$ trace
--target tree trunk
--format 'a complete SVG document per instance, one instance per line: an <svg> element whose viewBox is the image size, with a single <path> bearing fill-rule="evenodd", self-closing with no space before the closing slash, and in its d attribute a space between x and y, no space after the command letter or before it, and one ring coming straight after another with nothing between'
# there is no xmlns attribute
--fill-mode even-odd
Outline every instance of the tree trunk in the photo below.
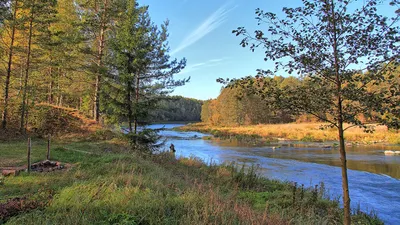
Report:
<svg viewBox="0 0 400 225"><path fill-rule="evenodd" d="M54 81L52 80L49 84L49 93L48 100L49 104L53 104L54 102L54 97L53 93Z"/></svg>
<svg viewBox="0 0 400 225"><path fill-rule="evenodd" d="M60 76L61 72L59 67L57 70L57 75L56 79L58 80L54 81L57 83L56 92L57 95L55 104L58 105L60 105L60 96L61 98L60 84L61 74Z"/></svg>
<svg viewBox="0 0 400 225"><path fill-rule="evenodd" d="M104 10L101 21L100 27L100 31L98 49L98 54L97 59L98 69L96 77L95 86L94 107L94 119L98 122L99 122L100 106L100 94L101 78L102 60L104 52L105 42L105 37L106 21L105 23L107 9L108 1L109 0L104 0Z"/></svg>
<svg viewBox="0 0 400 225"><path fill-rule="evenodd" d="M350 225L351 223L351 215L350 200L348 183L347 164L346 153L345 148L344 135L343 126L343 122L339 122L339 129L338 127L339 135L339 147L341 163L342 177L343 200L344 212L344 224L346 225Z"/></svg>
<svg viewBox="0 0 400 225"><path fill-rule="evenodd" d="M128 88L127 89L127 101L128 115L129 131L131 133L133 132L132 125L132 120L133 116L132 113L133 115L131 104L131 84L129 81L127 84Z"/></svg>
<svg viewBox="0 0 400 225"><path fill-rule="evenodd" d="M138 74L136 77L136 81L135 98L135 104L136 112L134 116L134 133L137 134L138 120L138 112L139 106L138 108L139 98L139 89L140 79Z"/></svg>
<svg viewBox="0 0 400 225"><path fill-rule="evenodd" d="M338 54L337 31L335 8L334 2L335 1L331 0L331 21L333 36L333 42L334 64L337 93L336 92L337 102L337 122L339 137L340 153L342 176L343 202L344 210L344 225L351 225L351 215L350 200L348 184L347 165L344 137L343 120L342 92L342 82L340 76L340 67Z"/></svg>
<svg viewBox="0 0 400 225"><path fill-rule="evenodd" d="M23 88L23 84L24 72L24 68L25 68L23 64L21 62L20 70L19 85L17 96L19 96ZM22 56L21 59L22 61Z"/></svg>
<svg viewBox="0 0 400 225"><path fill-rule="evenodd" d="M4 109L2 115L2 120L1 125L3 129L6 129L7 125L8 104L9 98L9 87L11 74L12 68L13 51L14 47L14 43L16 26L16 17L18 4L18 0L15 0L14 10L13 17L13 22L11 34L11 39L9 51L8 60L7 73L5 82L4 101Z"/></svg>
<svg viewBox="0 0 400 225"><path fill-rule="evenodd" d="M24 130L26 131L28 127L29 119L29 115L30 117L29 112L29 99L27 96L26 106L27 104L25 118L25 122L24 127L25 125Z"/></svg>
<svg viewBox="0 0 400 225"><path fill-rule="evenodd" d="M27 54L26 65L24 83L23 94L22 101L21 114L20 129L21 133L25 133L26 130L24 128L25 122L24 124L26 109L26 102L27 90L29 73L30 65L31 46L32 40L33 19L34 13L34 6L32 6L31 9L31 16L29 22L29 30L28 43Z"/></svg>
<svg viewBox="0 0 400 225"><path fill-rule="evenodd" d="M52 71L52 67L50 67L50 72L49 70L51 82L50 80L49 85L48 102L49 104L53 104L53 98L54 100L53 91L54 83Z"/></svg>
<svg viewBox="0 0 400 225"><path fill-rule="evenodd" d="M64 95L60 94L59 102L58 106L62 107L62 104L63 96Z"/></svg>
<svg viewBox="0 0 400 225"><path fill-rule="evenodd" d="M128 122L129 126L129 132L132 133L133 131L132 125L132 121L130 117Z"/></svg>
<svg viewBox="0 0 400 225"><path fill-rule="evenodd" d="M49 71L48 75L50 79L48 93L48 102L49 104L53 104L53 90L54 84L53 73L52 60L53 62L52 56L52 52L50 49L50 64L49 68L48 72ZM50 36L49 38L51 38Z"/></svg>
<svg viewBox="0 0 400 225"><path fill-rule="evenodd" d="M100 103L99 99L100 95L100 82L101 78L99 74L96 75L95 88L94 105L93 115L95 120L98 122L99 120L99 109Z"/></svg>

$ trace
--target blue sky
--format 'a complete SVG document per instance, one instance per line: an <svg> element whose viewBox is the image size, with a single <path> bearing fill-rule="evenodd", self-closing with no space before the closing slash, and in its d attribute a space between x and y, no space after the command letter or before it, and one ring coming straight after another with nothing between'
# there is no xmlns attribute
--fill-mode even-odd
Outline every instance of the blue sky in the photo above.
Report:
<svg viewBox="0 0 400 225"><path fill-rule="evenodd" d="M216 78L237 78L249 75L254 75L257 69L272 68L274 62L265 62L262 48L253 53L247 48L243 48L239 45L241 38L234 35L231 31L242 25L251 31L258 28L254 13L256 8L259 8L279 14L283 7L293 7L301 4L301 0L287 0L283 1L261 0L143 0L139 1L140 4L150 6L149 11L154 23L161 24L167 17L170 21L169 34L170 32L169 41L172 56L178 58L186 57L187 61L187 66L176 78L182 78L191 77L191 81L184 86L176 88L173 94L204 100L217 97L221 89L222 85L216 82Z"/></svg>
<svg viewBox="0 0 400 225"><path fill-rule="evenodd" d="M263 60L262 49L254 54L248 49L243 48L239 45L241 38L232 34L232 30L240 26L251 27L256 27L256 23L254 11L258 7L275 11L280 11L284 4L272 3L277 1L259 0L203 0L199 1L195 0L140 0L139 4L149 5L150 14L154 22L159 24L167 18L170 20L169 33L170 33L169 40L172 56L179 58L185 57L187 60L187 67L175 78L191 77L191 81L184 86L176 88L173 94L188 97L205 100L211 98L215 98L219 95L222 85L216 82L216 79L220 77L226 78L241 77L256 73L256 69L269 67ZM296 0L291 1L285 1L287 6L289 2L296 2Z"/></svg>

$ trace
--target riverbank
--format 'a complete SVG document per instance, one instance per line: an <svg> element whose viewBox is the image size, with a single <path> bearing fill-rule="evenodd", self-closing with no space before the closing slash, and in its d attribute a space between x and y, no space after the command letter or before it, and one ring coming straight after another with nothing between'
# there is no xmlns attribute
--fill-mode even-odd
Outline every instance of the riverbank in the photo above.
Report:
<svg viewBox="0 0 400 225"><path fill-rule="evenodd" d="M272 142L281 140L294 141L314 142L337 141L337 132L335 128L331 128L322 130L319 128L324 124L316 123L301 123L297 124L293 123L289 124L270 124L241 126L227 126L223 127L215 126L203 123L195 123L175 128L178 130L183 131L194 131L212 134L217 137L233 137L241 139L263 139L268 142ZM345 134L346 142L349 144L374 144L379 143L396 144L400 144L400 133L388 130L385 126L377 126L374 133L365 133L362 129L355 127L348 129Z"/></svg>
<svg viewBox="0 0 400 225"><path fill-rule="evenodd" d="M142 156L130 151L127 145L122 140L112 139L99 141L68 141L52 143L51 159L70 164L71 169L42 173L28 173L22 172L19 176L2 178L0 186L0 212L7 216L0 217L0 224L7 221L8 224L89 224L98 223L141 224L289 224L319 224L326 222L334 224L341 223L342 215L338 202L325 199L323 187L307 190L294 184L275 181L257 176L255 167L247 171L234 165L207 165L197 158L176 158L167 153L150 156ZM18 141L12 142L0 142L0 167L24 164L26 156L26 143ZM43 159L46 153L46 140L32 139L32 159L36 161ZM379 220L358 211L352 220L357 224L382 224ZM10 208L6 202L19 202L19 207Z"/></svg>

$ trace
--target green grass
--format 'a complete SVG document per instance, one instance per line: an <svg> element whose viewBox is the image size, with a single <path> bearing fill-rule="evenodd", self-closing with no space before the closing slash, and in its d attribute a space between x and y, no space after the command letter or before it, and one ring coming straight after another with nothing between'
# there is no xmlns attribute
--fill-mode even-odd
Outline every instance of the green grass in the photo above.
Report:
<svg viewBox="0 0 400 225"><path fill-rule="evenodd" d="M294 189L292 184L270 180L257 176L257 167L244 168L234 164L218 166L214 165L207 165L195 158L175 159L170 153L146 157L127 151L126 147L113 141L92 142L53 143L52 158L73 165L70 170L47 173L23 173L16 177L8 177L4 179L4 184L0 186L0 203L12 198L25 196L29 199L44 202L38 208L24 212L7 219L7 224L268 224L341 224L342 214L337 202L323 199L322 192L298 188ZM12 142L0 144L1 163L6 164L13 162L19 165L25 162L25 143ZM34 139L33 154L35 160L43 159L46 151L46 142ZM380 220L358 212L353 218L362 224L380 224Z"/></svg>
<svg viewBox="0 0 400 225"><path fill-rule="evenodd" d="M67 153L68 151L73 152L79 151L88 152L92 153L99 154L106 152L120 152L122 148L114 143L113 141L95 141L94 142L80 141L67 142L55 141L51 143L51 159L56 160L64 161L66 160L72 162L76 162L84 160L85 154L82 156L79 154L71 154ZM0 159L0 167L21 166L26 164L27 146L27 141L15 141L11 142L0 142L0 152L2 157ZM47 140L36 138L32 138L31 145L31 156L32 162L36 162L42 160L46 157L47 151Z"/></svg>

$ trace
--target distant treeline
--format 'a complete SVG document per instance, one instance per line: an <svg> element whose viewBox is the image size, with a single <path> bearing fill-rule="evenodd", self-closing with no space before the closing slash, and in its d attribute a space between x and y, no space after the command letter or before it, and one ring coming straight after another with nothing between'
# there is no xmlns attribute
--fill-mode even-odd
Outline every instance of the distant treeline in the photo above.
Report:
<svg viewBox="0 0 400 225"><path fill-rule="evenodd" d="M260 90L266 87L254 87L260 84L256 79L269 79L273 84L273 88L280 90L286 90L298 86L310 85L310 83L303 79L289 76L291 77L274 76L276 77L258 78L254 78L253 87L246 87L246 89L233 85L228 85L228 87L222 89L220 95L215 99L211 99L204 102L202 106L201 119L204 122L214 125L224 126L237 125L269 124L298 122L316 122L321 121L314 116L306 114L298 114L288 109L276 108L273 103L275 99L268 100L260 98L260 93L252 93L251 90ZM373 121L373 118L367 118L362 115L357 118L363 121ZM321 119L327 115L320 115ZM309 98L313 98L311 94ZM315 101L311 99L310 101Z"/></svg>
<svg viewBox="0 0 400 225"><path fill-rule="evenodd" d="M151 112L149 118L149 122L159 122L180 121L201 121L200 115L201 113L201 109L203 101L195 99L187 98L180 96L173 96L166 99L160 101L157 105L157 109Z"/></svg>
<svg viewBox="0 0 400 225"><path fill-rule="evenodd" d="M277 123L283 123L292 122L296 119L290 112L274 109L274 107L267 104L257 95L244 92L243 88L237 87L232 88L228 87L221 90L220 95L215 99L205 101L202 107L201 118L203 122L209 123L215 125L247 125L254 124ZM282 87L290 85L296 85L301 81L294 77L285 78L280 76L273 77Z"/></svg>

